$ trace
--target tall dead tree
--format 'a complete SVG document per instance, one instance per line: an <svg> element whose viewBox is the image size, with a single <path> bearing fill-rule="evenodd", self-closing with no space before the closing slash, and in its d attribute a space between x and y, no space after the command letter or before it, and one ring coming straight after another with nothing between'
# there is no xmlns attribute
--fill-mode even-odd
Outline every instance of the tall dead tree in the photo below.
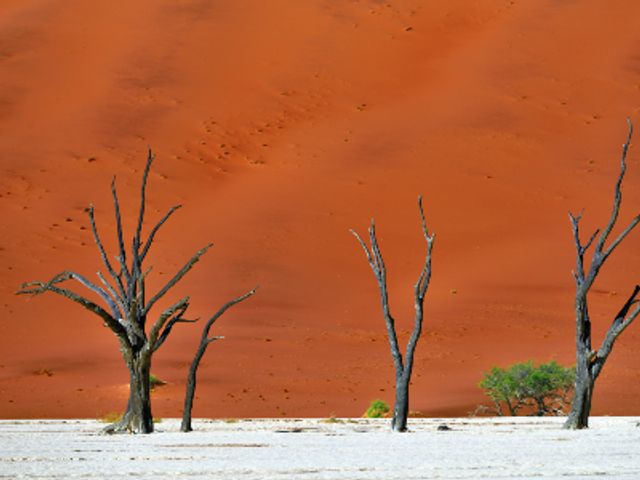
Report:
<svg viewBox="0 0 640 480"><path fill-rule="evenodd" d="M391 426L393 431L402 432L407 431L407 421L409 410L409 389L414 359L415 350L422 331L424 298L431 278L431 256L435 234L429 235L422 206L422 197L418 196L418 206L423 234L426 241L426 252L424 264L414 288L414 305L415 313L413 330L409 339L404 358L399 348L394 319L389 306L385 264L382 257L376 235L374 219L372 219L368 230L371 247L367 246L364 240L352 229L351 232L359 242L364 252L378 284L383 313L386 326L388 339L395 370L395 402Z"/></svg>
<svg viewBox="0 0 640 480"><path fill-rule="evenodd" d="M640 222L640 215L635 216L613 241L605 246L617 222L622 200L622 183L626 169L626 159L633 131L633 124L628 119L628 136L622 148L620 171L615 185L613 205L608 223L602 232L598 229L593 233L585 244L581 243L579 225L582 215L569 214L572 227L576 254L576 268L573 274L576 285L575 305L576 327L576 376L575 391L570 412L564 426L569 429L578 429L587 428L595 382L600 374L617 338L635 319L640 311L640 306L635 306L638 302L637 297L640 292L640 286L636 285L627 300L613 320L600 347L596 350L592 350L592 341L591 322L588 310L588 293L603 265L617 247ZM584 255L595 240L594 251L589 266L585 270Z"/></svg>
<svg viewBox="0 0 640 480"><path fill-rule="evenodd" d="M97 271L100 285L72 271L63 271L47 282L30 282L23 284L18 294L36 295L51 292L72 300L98 316L117 337L122 355L129 373L130 389L127 407L121 420L105 428L106 433L126 432L141 433L151 433L154 429L150 398L150 372L152 356L164 343L176 323L190 321L183 317L189 305L189 297L184 297L160 313L154 322L147 328L152 309L161 298L188 273L211 246L210 244L196 252L164 286L148 299L144 281L151 269L143 266L158 231L181 205L176 205L167 212L150 231L146 240L142 239L147 181L154 156L149 148L146 164L142 178L140 203L136 229L131 242L131 257L127 259L115 177L111 184L117 234L118 253L115 257L115 264L110 260L96 226L94 209L91 204L87 210L94 239L109 278ZM61 285L68 280L74 280L101 298L107 308L105 308Z"/></svg>
<svg viewBox="0 0 640 480"><path fill-rule="evenodd" d="M216 340L223 338L219 336L209 336L210 330L215 322L231 307L243 301L256 293L257 287L252 290L228 302L224 305L208 320L203 329L199 345L189 370L187 378L187 382L181 427L181 432L192 432L191 417L196 385L196 374L202 358L209 344Z"/></svg>

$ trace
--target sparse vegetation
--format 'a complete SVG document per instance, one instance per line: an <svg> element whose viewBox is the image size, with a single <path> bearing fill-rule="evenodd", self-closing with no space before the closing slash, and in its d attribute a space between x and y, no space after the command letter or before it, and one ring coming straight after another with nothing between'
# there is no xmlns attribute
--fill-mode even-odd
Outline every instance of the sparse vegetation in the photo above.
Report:
<svg viewBox="0 0 640 480"><path fill-rule="evenodd" d="M381 418L385 416L390 410L389 405L385 401L378 399L372 401L370 405L366 411L363 416L367 418Z"/></svg>
<svg viewBox="0 0 640 480"><path fill-rule="evenodd" d="M344 420L342 420L336 417L335 413L331 413L329 417L320 421L323 423L334 424L340 423L344 423Z"/></svg>
<svg viewBox="0 0 640 480"><path fill-rule="evenodd" d="M150 389L152 390L156 388L154 387L166 385L166 382L160 379L155 375L154 374L150 374L149 381Z"/></svg>
<svg viewBox="0 0 640 480"><path fill-rule="evenodd" d="M568 398L573 390L575 379L575 368L563 366L554 361L535 366L533 361L514 364L507 368L493 367L490 372L486 372L479 385L494 402L495 409L481 407L477 410L502 416L506 413L513 416L517 415L521 410L539 416L564 414L564 409L568 403Z"/></svg>

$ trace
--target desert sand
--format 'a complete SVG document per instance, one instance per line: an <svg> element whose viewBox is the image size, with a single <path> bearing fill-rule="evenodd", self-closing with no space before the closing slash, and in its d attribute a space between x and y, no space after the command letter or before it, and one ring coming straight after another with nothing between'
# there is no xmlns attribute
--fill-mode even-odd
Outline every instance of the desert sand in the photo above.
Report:
<svg viewBox="0 0 640 480"><path fill-rule="evenodd" d="M392 401L392 368L375 281L349 228L363 232L374 216L388 269L392 308L405 344L412 321L412 289L425 255L415 198L422 193L429 227L436 235L432 279L425 305L425 335L417 350L411 409L427 416L463 416L485 400L477 385L484 370L522 360L574 362L573 247L567 212L584 210L585 233L606 223L628 117L640 120L640 2L603 2L402 0L306 1L68 1L1 0L0 5L0 233L0 418L95 418L124 407L128 378L113 335L95 317L64 299L51 295L30 299L13 295L23 281L48 278L68 268L92 277L101 267L84 209L93 202L102 235L115 247L109 183L116 174L128 231L135 221L139 178L149 144L158 156L149 183L148 219L151 225L173 204L185 205L160 234L152 254L150 283L157 288L196 250L211 241L215 246L166 300L191 295L190 316L205 319L227 300L259 284L259 293L220 320L214 332L226 338L211 346L200 370L195 417L292 417L359 416L374 397ZM596 387L594 415L640 415L639 326L622 335ZM640 232L634 233L606 265L590 297L597 342L639 278ZM186 370L198 342L199 326L184 325L177 329L154 360L153 373L169 383L154 393L154 415L165 418L180 416ZM640 196L640 149L632 144L620 225L637 213Z"/></svg>
<svg viewBox="0 0 640 480"><path fill-rule="evenodd" d="M173 419L163 421L154 435L103 436L97 433L101 425L94 420L0 421L0 477L21 479L42 478L135 478L146 479L169 478L297 479L350 480L382 479L460 479L563 478L582 479L599 478L634 479L640 474L637 458L640 453L638 417L592 418L592 428L588 431L562 431L560 418L448 419L419 419L412 421L410 433L396 435L389 430L387 420L336 419L331 423L315 419L268 419L231 422L220 420L199 420L194 423L195 431L188 434L178 432L179 422ZM450 430L437 430L443 425Z"/></svg>

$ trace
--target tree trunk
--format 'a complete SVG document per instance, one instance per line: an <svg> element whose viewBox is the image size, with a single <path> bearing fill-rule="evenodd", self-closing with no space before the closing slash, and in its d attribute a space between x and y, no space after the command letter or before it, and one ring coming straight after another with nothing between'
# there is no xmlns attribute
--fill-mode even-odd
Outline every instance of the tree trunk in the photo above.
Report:
<svg viewBox="0 0 640 480"><path fill-rule="evenodd" d="M579 284L576 303L576 376L574 396L569 414L564 426L567 429L581 429L588 428L588 422L595 379L591 367L592 344L591 341L591 325L586 298L586 292Z"/></svg>
<svg viewBox="0 0 640 480"><path fill-rule="evenodd" d="M594 387L595 383L595 379L591 374L588 363L589 361L588 355L582 354L583 358L579 358L576 373L576 380L574 396L570 412L564 425L565 429L581 429L588 428L588 424Z"/></svg>
<svg viewBox="0 0 640 480"><path fill-rule="evenodd" d="M539 398L535 398L535 401L537 406L537 410L535 414L537 416L544 416L548 411L548 409L543 397L537 397Z"/></svg>
<svg viewBox="0 0 640 480"><path fill-rule="evenodd" d="M150 373L151 355L145 348L141 351L136 353L128 351L123 353L130 375L130 393L126 411L121 420L105 428L103 433L152 433L154 429L150 398Z"/></svg>
<svg viewBox="0 0 640 480"><path fill-rule="evenodd" d="M409 410L409 376L404 375L396 381L396 389L395 387L396 394L393 417L392 420L392 430L398 432L403 432L407 431L407 421Z"/></svg>
<svg viewBox="0 0 640 480"><path fill-rule="evenodd" d="M193 404L193 400L195 395L196 381L196 375L199 365L208 345L208 343L205 338L201 343L195 355L190 368L187 379L187 382L181 427L181 432L188 432L192 431L191 418Z"/></svg>

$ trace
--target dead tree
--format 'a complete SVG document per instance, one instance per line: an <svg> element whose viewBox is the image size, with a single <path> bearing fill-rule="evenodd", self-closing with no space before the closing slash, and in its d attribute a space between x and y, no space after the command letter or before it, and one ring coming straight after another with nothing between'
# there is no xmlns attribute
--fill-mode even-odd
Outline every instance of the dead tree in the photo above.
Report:
<svg viewBox="0 0 640 480"><path fill-rule="evenodd" d="M224 338L220 336L215 336L209 337L210 330L214 323L231 307L243 301L256 293L257 287L252 290L228 302L224 305L208 320L203 329L200 342L188 373L181 427L181 432L188 432L192 431L191 416L196 385L196 374L201 360L209 344L216 340Z"/></svg>
<svg viewBox="0 0 640 480"><path fill-rule="evenodd" d="M575 391L570 412L564 426L569 429L578 429L587 428L595 382L600 374L617 338L635 319L640 311L640 306L635 306L638 302L637 297L640 292L640 286L636 285L628 299L614 318L599 349L593 351L592 344L591 322L588 310L588 293L603 265L615 249L640 222L640 215L635 216L623 231L607 245L606 244L616 224L622 200L621 188L626 169L626 159L633 131L633 124L628 120L628 136L622 148L620 171L615 185L613 205L608 223L602 232L596 230L584 245L581 243L579 225L582 215L569 214L571 222L576 252L576 268L573 274L576 284L575 305L576 327L576 374ZM594 251L588 269L585 269L584 254L595 241Z"/></svg>
<svg viewBox="0 0 640 480"><path fill-rule="evenodd" d="M47 282L31 282L23 284L18 294L38 295L49 291L70 299L98 316L117 337L122 355L129 373L130 389L127 407L121 420L105 428L105 433L127 432L140 433L151 433L154 429L150 398L150 372L152 356L164 343L176 323L190 321L183 317L189 305L189 297L182 298L166 309L147 327L152 308L175 285L183 278L212 245L210 244L196 252L164 286L148 299L145 287L145 280L151 269L143 266L158 231L181 205L176 205L167 212L150 231L146 240L141 239L145 210L145 195L150 168L155 157L149 148L146 164L142 178L140 204L136 228L131 245L131 258L127 258L115 178L111 184L117 234L118 253L115 257L117 264L112 263L107 254L96 225L94 209L92 204L87 210L94 239L108 276L98 272L99 285L72 271L64 271ZM101 298L106 308L62 286L67 280L74 280Z"/></svg>
<svg viewBox="0 0 640 480"><path fill-rule="evenodd" d="M351 230L363 249L378 284L389 344L395 370L395 402L391 426L393 431L402 432L407 431L407 419L409 411L409 388L413 366L415 350L422 331L424 298L431 278L431 255L435 234L429 235L422 206L422 197L418 196L418 205L422 229L426 243L426 254L424 264L414 288L414 302L415 314L413 331L409 339L404 358L399 348L394 319L389 306L386 276L386 268L380 250L375 230L375 224L373 218L368 230L371 247L369 248L364 241L355 231Z"/></svg>

